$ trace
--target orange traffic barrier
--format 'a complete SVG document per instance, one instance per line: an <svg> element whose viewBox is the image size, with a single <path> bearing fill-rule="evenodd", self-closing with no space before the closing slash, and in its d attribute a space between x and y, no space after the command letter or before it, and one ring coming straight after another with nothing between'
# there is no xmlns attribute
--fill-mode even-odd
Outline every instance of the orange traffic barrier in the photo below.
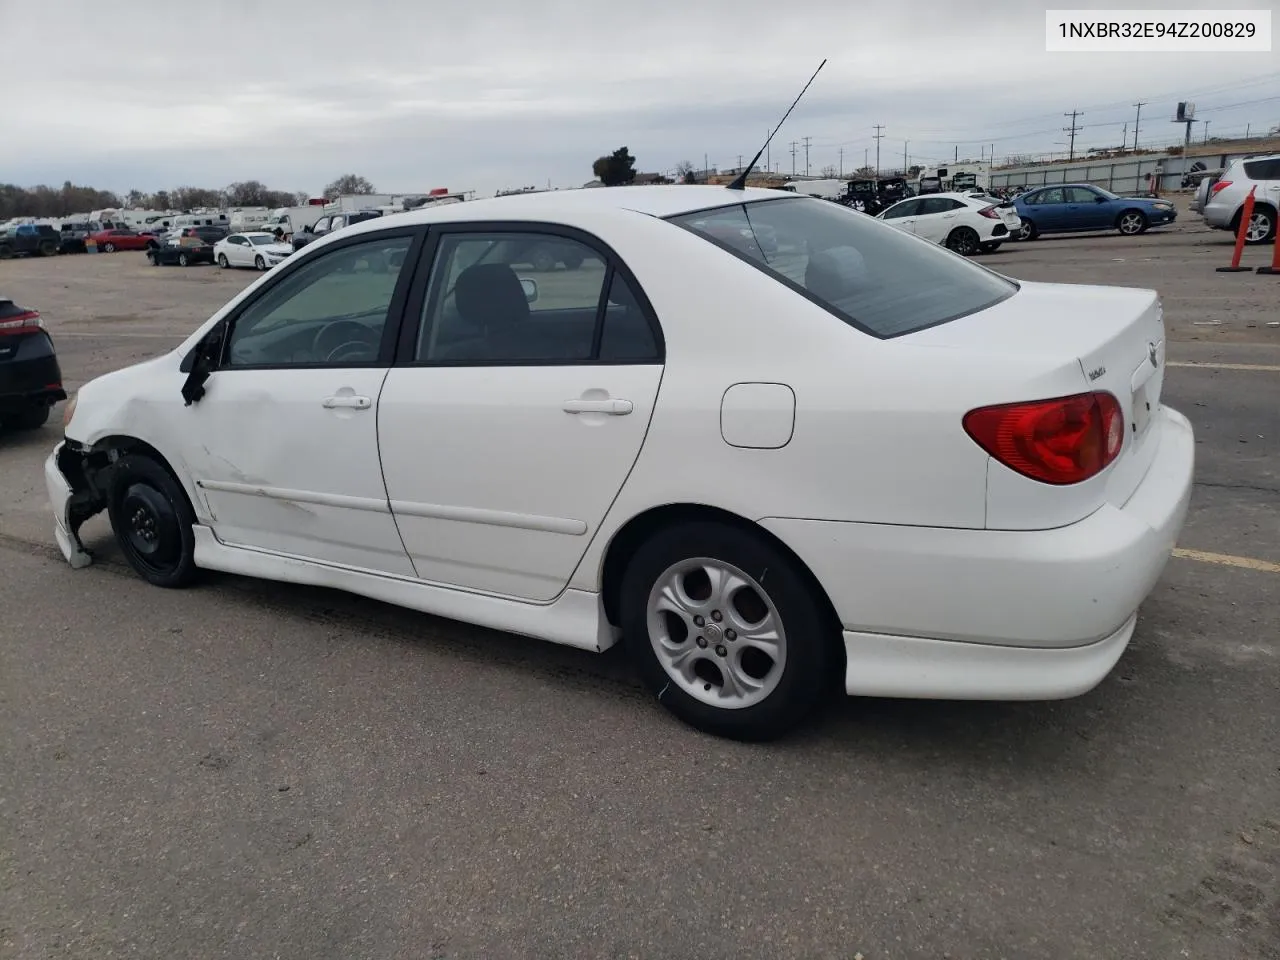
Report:
<svg viewBox="0 0 1280 960"><path fill-rule="evenodd" d="M1255 203L1254 196L1256 186L1250 188L1250 191L1244 202L1236 238L1232 259L1230 266L1216 268L1216 272L1249 272L1251 268L1239 266Z"/></svg>
<svg viewBox="0 0 1280 960"><path fill-rule="evenodd" d="M1275 230L1275 241L1273 245L1273 253L1271 265L1257 268L1257 273L1267 275L1280 275L1280 224Z"/></svg>

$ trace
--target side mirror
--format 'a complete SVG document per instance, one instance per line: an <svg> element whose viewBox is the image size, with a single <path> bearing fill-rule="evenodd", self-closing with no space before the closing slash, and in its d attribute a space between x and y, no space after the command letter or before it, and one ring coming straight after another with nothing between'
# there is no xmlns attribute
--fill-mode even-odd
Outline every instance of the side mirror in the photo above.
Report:
<svg viewBox="0 0 1280 960"><path fill-rule="evenodd" d="M213 371L217 368L228 326L224 321L210 331L206 336L185 359L190 361L187 377L181 389L184 405L189 406L201 399L205 393L204 385Z"/></svg>
<svg viewBox="0 0 1280 960"><path fill-rule="evenodd" d="M538 298L538 287L536 281L530 278L521 278L520 282L524 292L525 298L527 303L534 303Z"/></svg>

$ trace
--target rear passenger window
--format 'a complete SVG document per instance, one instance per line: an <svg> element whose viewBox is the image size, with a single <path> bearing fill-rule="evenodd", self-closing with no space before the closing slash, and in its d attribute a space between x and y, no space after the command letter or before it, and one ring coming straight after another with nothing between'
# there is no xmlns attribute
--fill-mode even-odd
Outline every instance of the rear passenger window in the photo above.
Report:
<svg viewBox="0 0 1280 960"><path fill-rule="evenodd" d="M1280 180L1280 158L1274 158L1261 160L1249 161L1244 162L1244 169L1247 176L1255 180Z"/></svg>
<svg viewBox="0 0 1280 960"><path fill-rule="evenodd" d="M442 238L435 259L419 334L416 359L421 362L474 363L578 363L591 361L606 279L607 267L597 251L575 240L553 234L523 233L449 233ZM618 302L615 323L626 325L628 312L624 301Z"/></svg>

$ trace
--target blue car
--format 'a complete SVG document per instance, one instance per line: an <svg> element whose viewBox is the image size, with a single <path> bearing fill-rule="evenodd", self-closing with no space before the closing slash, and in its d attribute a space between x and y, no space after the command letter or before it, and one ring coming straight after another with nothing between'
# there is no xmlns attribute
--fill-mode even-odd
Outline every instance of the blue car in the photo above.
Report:
<svg viewBox="0 0 1280 960"><path fill-rule="evenodd" d="M1022 223L1017 239L1031 240L1043 233L1116 230L1127 236L1140 235L1150 227L1171 224L1176 218L1176 209L1170 201L1143 197L1121 197L1105 189L1089 184L1064 184L1033 189L1015 199L1014 205Z"/></svg>

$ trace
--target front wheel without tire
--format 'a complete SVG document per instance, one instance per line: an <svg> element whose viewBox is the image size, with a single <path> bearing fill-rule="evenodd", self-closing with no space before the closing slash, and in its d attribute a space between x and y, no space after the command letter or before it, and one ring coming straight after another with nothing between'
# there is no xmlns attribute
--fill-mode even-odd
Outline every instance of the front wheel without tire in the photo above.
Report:
<svg viewBox="0 0 1280 960"><path fill-rule="evenodd" d="M796 564L759 535L716 522L697 522L659 532L635 552L624 576L621 593L621 621L625 644L645 683L668 709L690 725L711 733L743 740L768 740L790 731L821 701L833 659L834 628Z"/></svg>
<svg viewBox="0 0 1280 960"><path fill-rule="evenodd" d="M144 579L155 586L180 587L192 582L197 573L194 557L194 513L184 491L164 467L149 457L132 454L121 458L113 472L108 498L108 513L115 537L131 567Z"/></svg>

